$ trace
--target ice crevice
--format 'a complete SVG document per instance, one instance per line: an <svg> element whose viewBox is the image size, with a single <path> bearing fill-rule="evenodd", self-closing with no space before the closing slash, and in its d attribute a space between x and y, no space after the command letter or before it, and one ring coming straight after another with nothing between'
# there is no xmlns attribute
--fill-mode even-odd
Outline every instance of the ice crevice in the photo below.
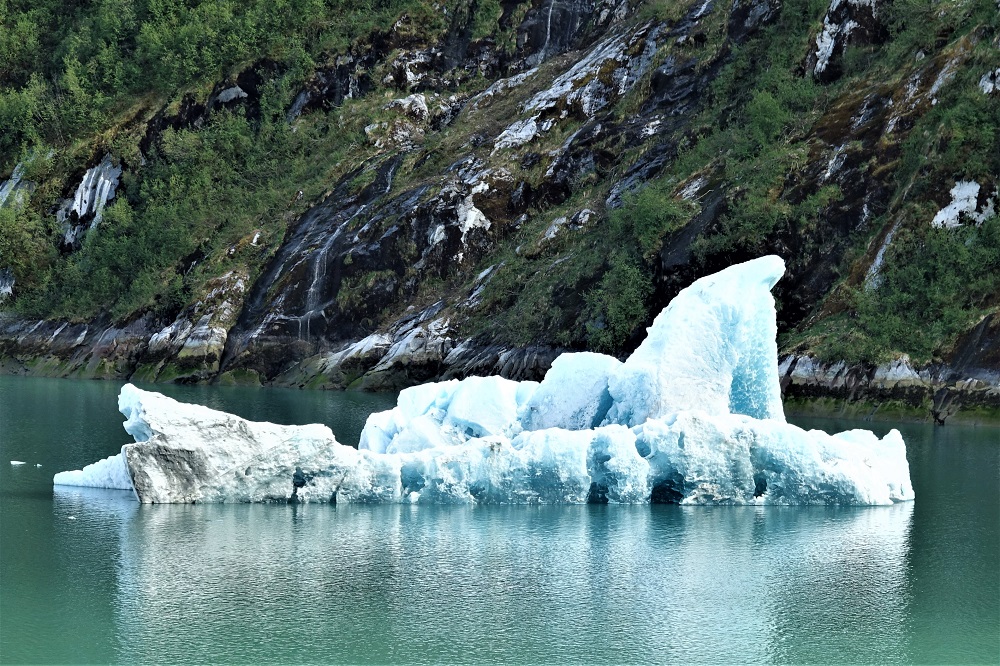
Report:
<svg viewBox="0 0 1000 666"><path fill-rule="evenodd" d="M358 449L340 444L325 425L286 426L255 422L124 385L118 403L134 443L123 446L120 453L79 470L57 473L54 483L132 489L143 503L295 501L300 502L493 503L498 504L551 503L820 504L878 505L914 499L904 442L895 429L881 439L864 429L835 434L803 430L785 421L780 398L774 301L769 291L785 271L782 259L769 255L700 279L681 292L653 322L646 339L626 361L595 353L568 353L557 358L541 382L516 382L496 376L428 383L402 390L394 408L369 416Z"/></svg>

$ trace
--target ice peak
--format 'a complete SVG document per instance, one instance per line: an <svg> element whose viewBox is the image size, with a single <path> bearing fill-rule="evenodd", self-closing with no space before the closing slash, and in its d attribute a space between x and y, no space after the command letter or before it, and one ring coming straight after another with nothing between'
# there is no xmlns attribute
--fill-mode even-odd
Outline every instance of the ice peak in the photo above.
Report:
<svg viewBox="0 0 1000 666"><path fill-rule="evenodd" d="M697 409L716 414L743 414L754 418L784 421L777 368L776 313L770 290L784 274L784 262L779 256L770 255L730 267L698 280L678 294L653 322L647 337L608 383L615 404L606 421L636 426L651 418L661 418L680 411Z"/></svg>

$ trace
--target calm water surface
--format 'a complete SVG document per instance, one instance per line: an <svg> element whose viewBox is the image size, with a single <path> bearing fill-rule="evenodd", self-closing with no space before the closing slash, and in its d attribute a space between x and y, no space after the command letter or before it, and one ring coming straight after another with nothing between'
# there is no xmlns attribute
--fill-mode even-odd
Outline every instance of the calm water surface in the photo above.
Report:
<svg viewBox="0 0 1000 666"><path fill-rule="evenodd" d="M998 663L1000 656L1000 430L902 424L917 500L913 503L861 509L804 507L710 508L668 506L454 507L231 505L139 506L128 493L51 487L51 475L114 453L128 440L115 407L119 384L0 377L0 662L264 663L613 663L906 662ZM367 412L392 405L392 397L280 390L158 386L156 390L255 419L287 423L327 422L342 441L355 443ZM810 420L805 425L833 430L867 426L882 435L890 425Z"/></svg>

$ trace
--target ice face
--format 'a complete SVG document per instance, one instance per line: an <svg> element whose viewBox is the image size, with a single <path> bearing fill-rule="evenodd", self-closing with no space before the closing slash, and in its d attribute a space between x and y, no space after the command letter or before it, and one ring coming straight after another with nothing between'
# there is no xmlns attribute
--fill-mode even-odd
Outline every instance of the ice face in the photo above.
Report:
<svg viewBox="0 0 1000 666"><path fill-rule="evenodd" d="M608 387L610 376L623 365L616 358L594 353L584 352L580 353L565 353L556 358L543 380L527 401L519 416L521 424L525 430L538 430L555 427L571 430L590 429L601 424L613 404Z"/></svg>
<svg viewBox="0 0 1000 666"><path fill-rule="evenodd" d="M609 389L614 402L606 421L638 426L648 419L665 417L680 411L699 410L714 414L744 414L754 418L784 421L777 367L776 316L770 289L784 273L784 263L778 256L768 256L728 268L699 280L681 292L655 319L646 339L610 378Z"/></svg>
<svg viewBox="0 0 1000 666"><path fill-rule="evenodd" d="M369 416L358 450L338 444L326 426L284 426L250 421L125 385L118 403L135 443L123 446L121 453L77 471L56 474L57 484L132 488L141 502L291 501L481 503L676 502L690 504L885 504L913 498L904 443L896 430L881 440L865 430L830 435L785 424L781 407L776 356L774 305L769 290L784 271L779 257L764 257L699 280L680 294L654 321L647 339L626 362L590 352L559 356L542 382L515 382L498 377L477 377L426 384L401 391L395 408Z"/></svg>
<svg viewBox="0 0 1000 666"><path fill-rule="evenodd" d="M53 480L55 485L66 485L131 490L133 486L124 459L123 454L119 453L86 466L81 470L68 471L57 473Z"/></svg>

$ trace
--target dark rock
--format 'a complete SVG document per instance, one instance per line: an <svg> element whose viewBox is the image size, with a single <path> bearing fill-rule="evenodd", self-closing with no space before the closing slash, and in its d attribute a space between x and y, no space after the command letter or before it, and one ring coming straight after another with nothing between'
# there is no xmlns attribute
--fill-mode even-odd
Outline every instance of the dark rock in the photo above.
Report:
<svg viewBox="0 0 1000 666"><path fill-rule="evenodd" d="M680 115L689 111L698 101L700 87L705 83L698 74L696 69L698 62L694 57L679 64L675 56L671 56L652 73L650 85L650 94L644 105L644 112L648 113L654 109L662 109L671 115Z"/></svg>
<svg viewBox="0 0 1000 666"><path fill-rule="evenodd" d="M534 66L554 56L576 47L578 38L585 24L592 16L594 9L594 0L542 0L539 4L529 11L517 31L517 42L518 50L528 67Z"/></svg>
<svg viewBox="0 0 1000 666"><path fill-rule="evenodd" d="M728 37L735 43L742 43L760 29L776 20L781 10L781 0L733 0L728 26Z"/></svg>
<svg viewBox="0 0 1000 666"><path fill-rule="evenodd" d="M341 105L345 99L361 97L369 92L373 85L368 71L377 61L375 53L371 50L361 54L350 54L338 57L334 64L317 70L296 97L286 113L286 121L291 122L303 113L313 109L328 109Z"/></svg>
<svg viewBox="0 0 1000 666"><path fill-rule="evenodd" d="M889 36L888 29L883 19L887 3L883 0L832 0L823 22L823 26L815 41L815 49L808 55L806 68L813 71L814 78L822 82L831 82L842 76L842 55L849 46L861 47L879 45L885 42Z"/></svg>

